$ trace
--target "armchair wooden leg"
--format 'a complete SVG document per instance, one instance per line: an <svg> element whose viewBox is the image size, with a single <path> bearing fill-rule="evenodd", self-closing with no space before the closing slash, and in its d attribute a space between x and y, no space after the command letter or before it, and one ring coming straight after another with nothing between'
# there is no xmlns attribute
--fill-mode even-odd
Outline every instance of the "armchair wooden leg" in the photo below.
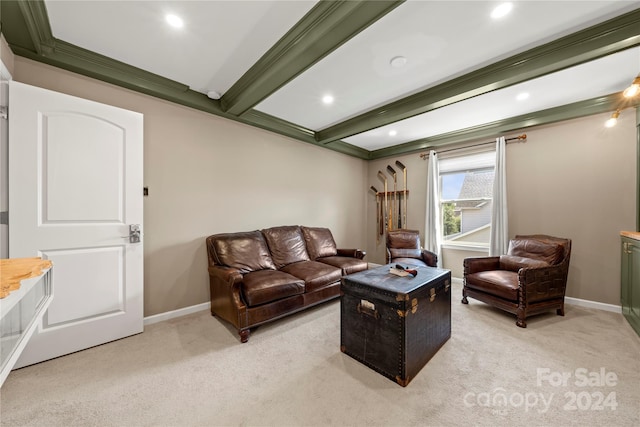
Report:
<svg viewBox="0 0 640 427"><path fill-rule="evenodd" d="M517 317L516 325L522 328L526 328L526 317L524 309L520 308L519 308L516 315Z"/></svg>
<svg viewBox="0 0 640 427"><path fill-rule="evenodd" d="M461 303L466 304L468 304L468 301L466 293L464 288L463 287L462 294L462 298Z"/></svg>
<svg viewBox="0 0 640 427"><path fill-rule="evenodd" d="M245 330L240 330L239 333L241 342L244 343L248 342L248 341L250 334L250 330L248 329L243 329Z"/></svg>

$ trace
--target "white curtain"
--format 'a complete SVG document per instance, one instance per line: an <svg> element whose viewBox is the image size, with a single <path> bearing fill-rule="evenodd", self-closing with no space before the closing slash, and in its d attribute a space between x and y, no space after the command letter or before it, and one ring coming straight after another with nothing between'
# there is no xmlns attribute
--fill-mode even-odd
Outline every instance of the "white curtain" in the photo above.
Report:
<svg viewBox="0 0 640 427"><path fill-rule="evenodd" d="M437 254L438 258L438 267L442 267L442 261L440 239L440 215L439 174L437 153L432 150L429 153L427 187L425 237L425 249Z"/></svg>
<svg viewBox="0 0 640 427"><path fill-rule="evenodd" d="M508 220L507 199L506 176L505 154L506 144L504 136L496 139L496 158L493 191L492 219L491 226L490 245L489 256L495 256L505 254L508 248Z"/></svg>

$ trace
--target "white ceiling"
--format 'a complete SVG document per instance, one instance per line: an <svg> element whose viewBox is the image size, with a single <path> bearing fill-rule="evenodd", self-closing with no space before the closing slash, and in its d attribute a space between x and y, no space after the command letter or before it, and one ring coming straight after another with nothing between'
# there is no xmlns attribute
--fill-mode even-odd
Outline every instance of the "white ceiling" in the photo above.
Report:
<svg viewBox="0 0 640 427"><path fill-rule="evenodd" d="M257 105L254 109L316 131L321 130L379 106L420 91L492 63L640 7L640 1L513 1L512 13L498 20L489 17L492 10L500 1L415 1L402 4L331 53ZM223 94L273 45L315 5L315 1L159 1L90 1L44 0L54 37L184 84L201 93L213 91ZM491 92L342 140L367 150L373 150L540 110L622 91L640 71L640 48L634 48L503 89ZM186 22L182 29L169 28L164 19L166 13L176 14ZM402 55L408 62L401 68L391 67L390 59ZM320 101L325 94L334 95L335 102L328 106ZM530 96L519 102L515 96L525 91ZM389 137L390 129L398 134Z"/></svg>

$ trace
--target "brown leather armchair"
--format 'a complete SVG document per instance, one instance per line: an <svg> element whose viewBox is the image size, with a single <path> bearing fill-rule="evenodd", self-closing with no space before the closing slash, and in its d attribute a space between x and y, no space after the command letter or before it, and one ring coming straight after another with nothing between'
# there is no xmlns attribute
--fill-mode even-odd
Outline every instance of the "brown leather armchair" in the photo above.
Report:
<svg viewBox="0 0 640 427"><path fill-rule="evenodd" d="M564 300L571 249L571 240L544 235L519 235L510 241L508 254L494 257L468 258L464 260L463 304L468 304L468 296L517 315L516 325L525 328L527 316L555 309L558 315L564 316Z"/></svg>
<svg viewBox="0 0 640 427"><path fill-rule="evenodd" d="M419 232L415 230L398 229L387 232L386 242L387 254L387 263L395 263L419 266L424 266L437 267L437 255L430 251L421 248Z"/></svg>

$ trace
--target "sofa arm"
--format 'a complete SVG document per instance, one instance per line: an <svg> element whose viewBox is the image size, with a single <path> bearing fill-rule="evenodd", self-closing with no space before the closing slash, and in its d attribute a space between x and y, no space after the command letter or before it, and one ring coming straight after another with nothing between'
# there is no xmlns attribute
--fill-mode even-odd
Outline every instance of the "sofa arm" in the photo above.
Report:
<svg viewBox="0 0 640 427"><path fill-rule="evenodd" d="M337 249L337 255L340 256L350 257L359 259L363 260L366 255L366 251L363 251L359 249Z"/></svg>
<svg viewBox="0 0 640 427"><path fill-rule="evenodd" d="M500 257L496 256L492 257L465 258L463 262L464 270L464 275L471 274L482 271L499 270L500 268Z"/></svg>
<svg viewBox="0 0 640 427"><path fill-rule="evenodd" d="M242 281L242 275L239 270L235 268L214 265L208 267L210 277L215 278L219 280L224 283L229 283L230 285L234 283Z"/></svg>
<svg viewBox="0 0 640 427"><path fill-rule="evenodd" d="M212 314L220 317L233 324L236 328L241 329L246 326L247 320L245 315L247 307L241 295L241 288L243 277L238 269L210 264L209 269L211 308Z"/></svg>
<svg viewBox="0 0 640 427"><path fill-rule="evenodd" d="M438 259L437 254L425 249L421 249L421 255L422 259L428 266L433 267L437 267L437 265Z"/></svg>

